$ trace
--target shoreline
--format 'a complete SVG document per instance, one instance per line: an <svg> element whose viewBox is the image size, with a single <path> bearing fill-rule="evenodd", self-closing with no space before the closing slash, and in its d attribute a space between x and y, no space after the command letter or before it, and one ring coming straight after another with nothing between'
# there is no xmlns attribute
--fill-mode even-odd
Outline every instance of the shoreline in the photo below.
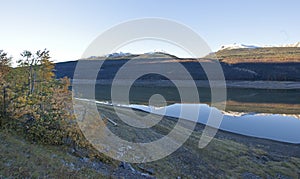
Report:
<svg viewBox="0 0 300 179"><path fill-rule="evenodd" d="M216 110L223 114L222 121L217 128L224 131L240 135L248 136L258 138L265 139L287 143L294 144L300 144L300 142L295 140L291 138L287 138L283 136L280 137L270 131L261 133L256 133L254 129L257 124L261 124L257 126L261 126L264 122L258 122L262 120L264 121L267 119L258 119L259 116L264 117L273 117L277 116L294 118L299 121L300 115L275 114L259 113L245 113L231 112L219 111L217 108ZM130 109L137 110L141 112L148 113L155 116L155 115L168 117L173 118L178 118L176 112L167 113L161 114L158 109L153 111L152 112L153 108L147 106L141 105L133 105L111 104L111 103L92 100L87 99L75 98L75 100L84 101L89 103L90 102L96 103L97 107L101 107L100 106L108 108L112 108L117 107L126 110ZM216 109L205 104L199 104L199 108L201 105L202 114L201 119L208 118L208 114L213 110ZM207 125L207 121L200 120L200 116L199 115L196 124ZM181 119L188 121L193 120L186 116L181 116ZM285 130L282 128L282 133L287 133L286 130L288 126L284 125L280 125L283 127L285 126ZM113 120L111 122L115 127L118 124ZM247 125L247 130L249 132L244 132ZM215 128L215 126L208 125L210 127ZM167 108L172 106L166 106L166 111ZM235 117L240 117L239 119ZM248 120L251 118L251 121ZM207 108L203 106L209 107ZM247 117L244 119L242 118ZM279 119L276 120L280 121ZM236 126L232 127L229 126Z"/></svg>

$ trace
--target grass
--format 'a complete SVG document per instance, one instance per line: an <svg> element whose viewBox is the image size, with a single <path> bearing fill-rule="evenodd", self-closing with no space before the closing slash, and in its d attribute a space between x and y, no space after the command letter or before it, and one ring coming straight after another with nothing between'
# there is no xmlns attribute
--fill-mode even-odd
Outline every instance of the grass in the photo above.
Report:
<svg viewBox="0 0 300 179"><path fill-rule="evenodd" d="M182 178L212 178L210 177L219 178L242 178L243 175L248 173L259 176L263 178L283 176L288 177L297 178L300 171L300 162L299 145L286 144L272 141L248 137L232 134L227 132L219 131L216 136L206 148L202 149L198 148L198 144L203 128L198 124L195 130L185 144L172 154L158 161L142 164L146 168L152 168L155 172L155 176L159 178L175 178L180 176ZM135 132L135 136L140 141L148 140L148 138L142 140L142 136L150 136L151 133L158 133L158 135L171 131L176 121L171 118L165 118L161 122L150 131L143 130L141 134L137 129ZM114 129L117 135L122 132L121 137L129 140L133 138L131 135L120 131L129 130L127 126L119 122L114 115L110 113L109 107L106 107L99 110L106 113L104 114L118 122L118 129ZM137 115L142 112L136 111ZM134 165L137 169L139 164ZM122 110L126 113L126 109Z"/></svg>
<svg viewBox="0 0 300 179"><path fill-rule="evenodd" d="M231 101L227 101L226 104L226 111L246 112L268 113L275 114L299 114L300 104L293 104L273 103L267 103L249 102L247 103L243 102Z"/></svg>
<svg viewBox="0 0 300 179"><path fill-rule="evenodd" d="M300 159L296 157L292 163L290 157L285 160L279 161L263 161L269 159L269 155L265 150L249 147L245 145L230 141L226 140L223 141L215 139L211 144L205 151L205 160L211 161L213 158L215 161L214 166L223 171L226 172L226 175L234 177L239 177L240 173L249 172L267 179L268 176L275 177L279 174L295 178L297 178L299 170Z"/></svg>
<svg viewBox="0 0 300 179"><path fill-rule="evenodd" d="M278 62L300 62L300 48L294 47L270 47L268 48L244 49L243 49L221 50L215 53L216 58L220 59L223 62L234 64L236 63L255 62L253 63L262 62L268 62L266 63L273 62L271 63Z"/></svg>
<svg viewBox="0 0 300 179"><path fill-rule="evenodd" d="M0 178L58 178L84 178L88 177L97 178L104 178L105 176L98 172L94 170L87 167L76 168L76 163L78 163L78 158L69 154L67 151L67 149L61 146L50 146L35 144L30 143L23 138L6 130L1 130L0 135Z"/></svg>

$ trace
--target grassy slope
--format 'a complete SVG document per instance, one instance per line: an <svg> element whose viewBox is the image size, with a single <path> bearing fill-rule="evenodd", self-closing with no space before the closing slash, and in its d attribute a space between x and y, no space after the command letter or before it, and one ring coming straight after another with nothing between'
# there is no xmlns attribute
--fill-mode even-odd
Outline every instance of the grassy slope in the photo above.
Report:
<svg viewBox="0 0 300 179"><path fill-rule="evenodd" d="M300 62L300 48L294 47L271 47L269 48L245 49L243 49L221 50L215 53L216 57L222 61L222 62L231 63L249 63L247 62L254 63L264 63L262 62L271 63L275 63L280 62L278 63L295 62Z"/></svg>
<svg viewBox="0 0 300 179"><path fill-rule="evenodd" d="M293 104L273 103L255 103L247 102L227 101L226 104L226 111L246 112L268 113L275 114L290 114L295 115L299 114L300 104Z"/></svg>
<svg viewBox="0 0 300 179"><path fill-rule="evenodd" d="M67 153L67 150L60 146L47 146L35 144L32 144L21 137L10 132L4 131L0 131L0 174L0 178L4 177L23 178L35 178L39 177L56 178L76 178L95 177L100 178L105 176L92 169L85 167L79 167L75 165L78 163L78 158Z"/></svg>

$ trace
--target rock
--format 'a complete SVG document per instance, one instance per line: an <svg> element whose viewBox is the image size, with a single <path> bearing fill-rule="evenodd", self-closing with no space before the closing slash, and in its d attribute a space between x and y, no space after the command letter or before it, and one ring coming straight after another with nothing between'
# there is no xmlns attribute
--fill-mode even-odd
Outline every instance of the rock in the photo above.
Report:
<svg viewBox="0 0 300 179"><path fill-rule="evenodd" d="M155 173L153 168L146 168L145 166L139 165L138 164L138 168L142 170L142 172L149 173L147 174L154 175Z"/></svg>
<svg viewBox="0 0 300 179"><path fill-rule="evenodd" d="M269 158L266 156L262 156L261 159L265 162L269 161Z"/></svg>
<svg viewBox="0 0 300 179"><path fill-rule="evenodd" d="M135 170L131 165L131 164L125 162L121 162L119 166L119 168L124 169L122 170L128 171L124 173L123 172L125 171L118 171L120 172L119 175L124 176L125 176L125 173L126 173L127 177L130 178L156 178L152 176L151 176L150 172L154 173L154 171L149 170L149 173L145 173Z"/></svg>
<svg viewBox="0 0 300 179"><path fill-rule="evenodd" d="M75 150L73 154L78 157L83 158L90 156L89 155L89 151L86 149L75 146L74 150L75 148Z"/></svg>
<svg viewBox="0 0 300 179"><path fill-rule="evenodd" d="M242 174L242 178L245 179L261 179L261 177L249 172L246 172Z"/></svg>
<svg viewBox="0 0 300 179"><path fill-rule="evenodd" d="M88 163L90 161L89 158L85 157L81 158L80 157L80 161L84 163Z"/></svg>
<svg viewBox="0 0 300 179"><path fill-rule="evenodd" d="M265 164L266 162L270 161L270 158L268 156L264 155L253 155L252 160L257 163L261 164Z"/></svg>
<svg viewBox="0 0 300 179"><path fill-rule="evenodd" d="M290 177L285 176L279 173L277 173L276 176L277 179L290 179Z"/></svg>
<svg viewBox="0 0 300 179"><path fill-rule="evenodd" d="M120 162L122 163L118 166L120 167L127 170L131 170L133 172L137 171L131 166L131 164L124 162Z"/></svg>

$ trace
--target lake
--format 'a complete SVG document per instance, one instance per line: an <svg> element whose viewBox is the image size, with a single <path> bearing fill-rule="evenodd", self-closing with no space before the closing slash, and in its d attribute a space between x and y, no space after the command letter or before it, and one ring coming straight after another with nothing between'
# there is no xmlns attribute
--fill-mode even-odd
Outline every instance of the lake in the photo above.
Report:
<svg viewBox="0 0 300 179"><path fill-rule="evenodd" d="M234 88L229 88L227 91L227 107L225 111L220 111L224 116L219 128L223 130L239 134L284 142L295 143L300 143L300 121L299 116L300 98L300 89L281 90ZM191 104L186 101L181 101L178 91L175 87L157 87L132 86L130 90L129 99L130 105L122 107L129 107L160 115L164 115L177 118L179 117L181 108L190 109L200 108L198 119L191 119L188 115L183 117L184 119L196 121L203 124L207 123L209 113L213 110L217 110L219 109L209 107L211 94L209 88L198 88L199 95L201 104ZM111 103L111 86L103 85L97 85L95 88L95 97L97 101L99 101ZM155 94L161 94L166 100L168 106L157 108L149 107L149 98ZM284 115L286 114L295 114L293 115ZM118 104L122 104L121 100ZM272 114L264 114L266 113L274 113ZM191 90L187 88L186 91Z"/></svg>
<svg viewBox="0 0 300 179"><path fill-rule="evenodd" d="M227 131L244 135L274 140L283 142L296 143L300 143L300 118L295 117L291 116L286 116L278 114L241 114L239 115L236 113L233 115L227 113L223 115L223 119L220 126L220 129ZM219 110L215 108L212 108L205 104L180 104L176 103L165 107L151 107L144 105L129 105L129 107L160 115L163 115L178 118L180 115L181 108L187 109L191 109L200 108L199 115L197 119L192 119L188 116L184 116L183 118L189 120L196 121L202 124L206 124L210 113L213 110Z"/></svg>

